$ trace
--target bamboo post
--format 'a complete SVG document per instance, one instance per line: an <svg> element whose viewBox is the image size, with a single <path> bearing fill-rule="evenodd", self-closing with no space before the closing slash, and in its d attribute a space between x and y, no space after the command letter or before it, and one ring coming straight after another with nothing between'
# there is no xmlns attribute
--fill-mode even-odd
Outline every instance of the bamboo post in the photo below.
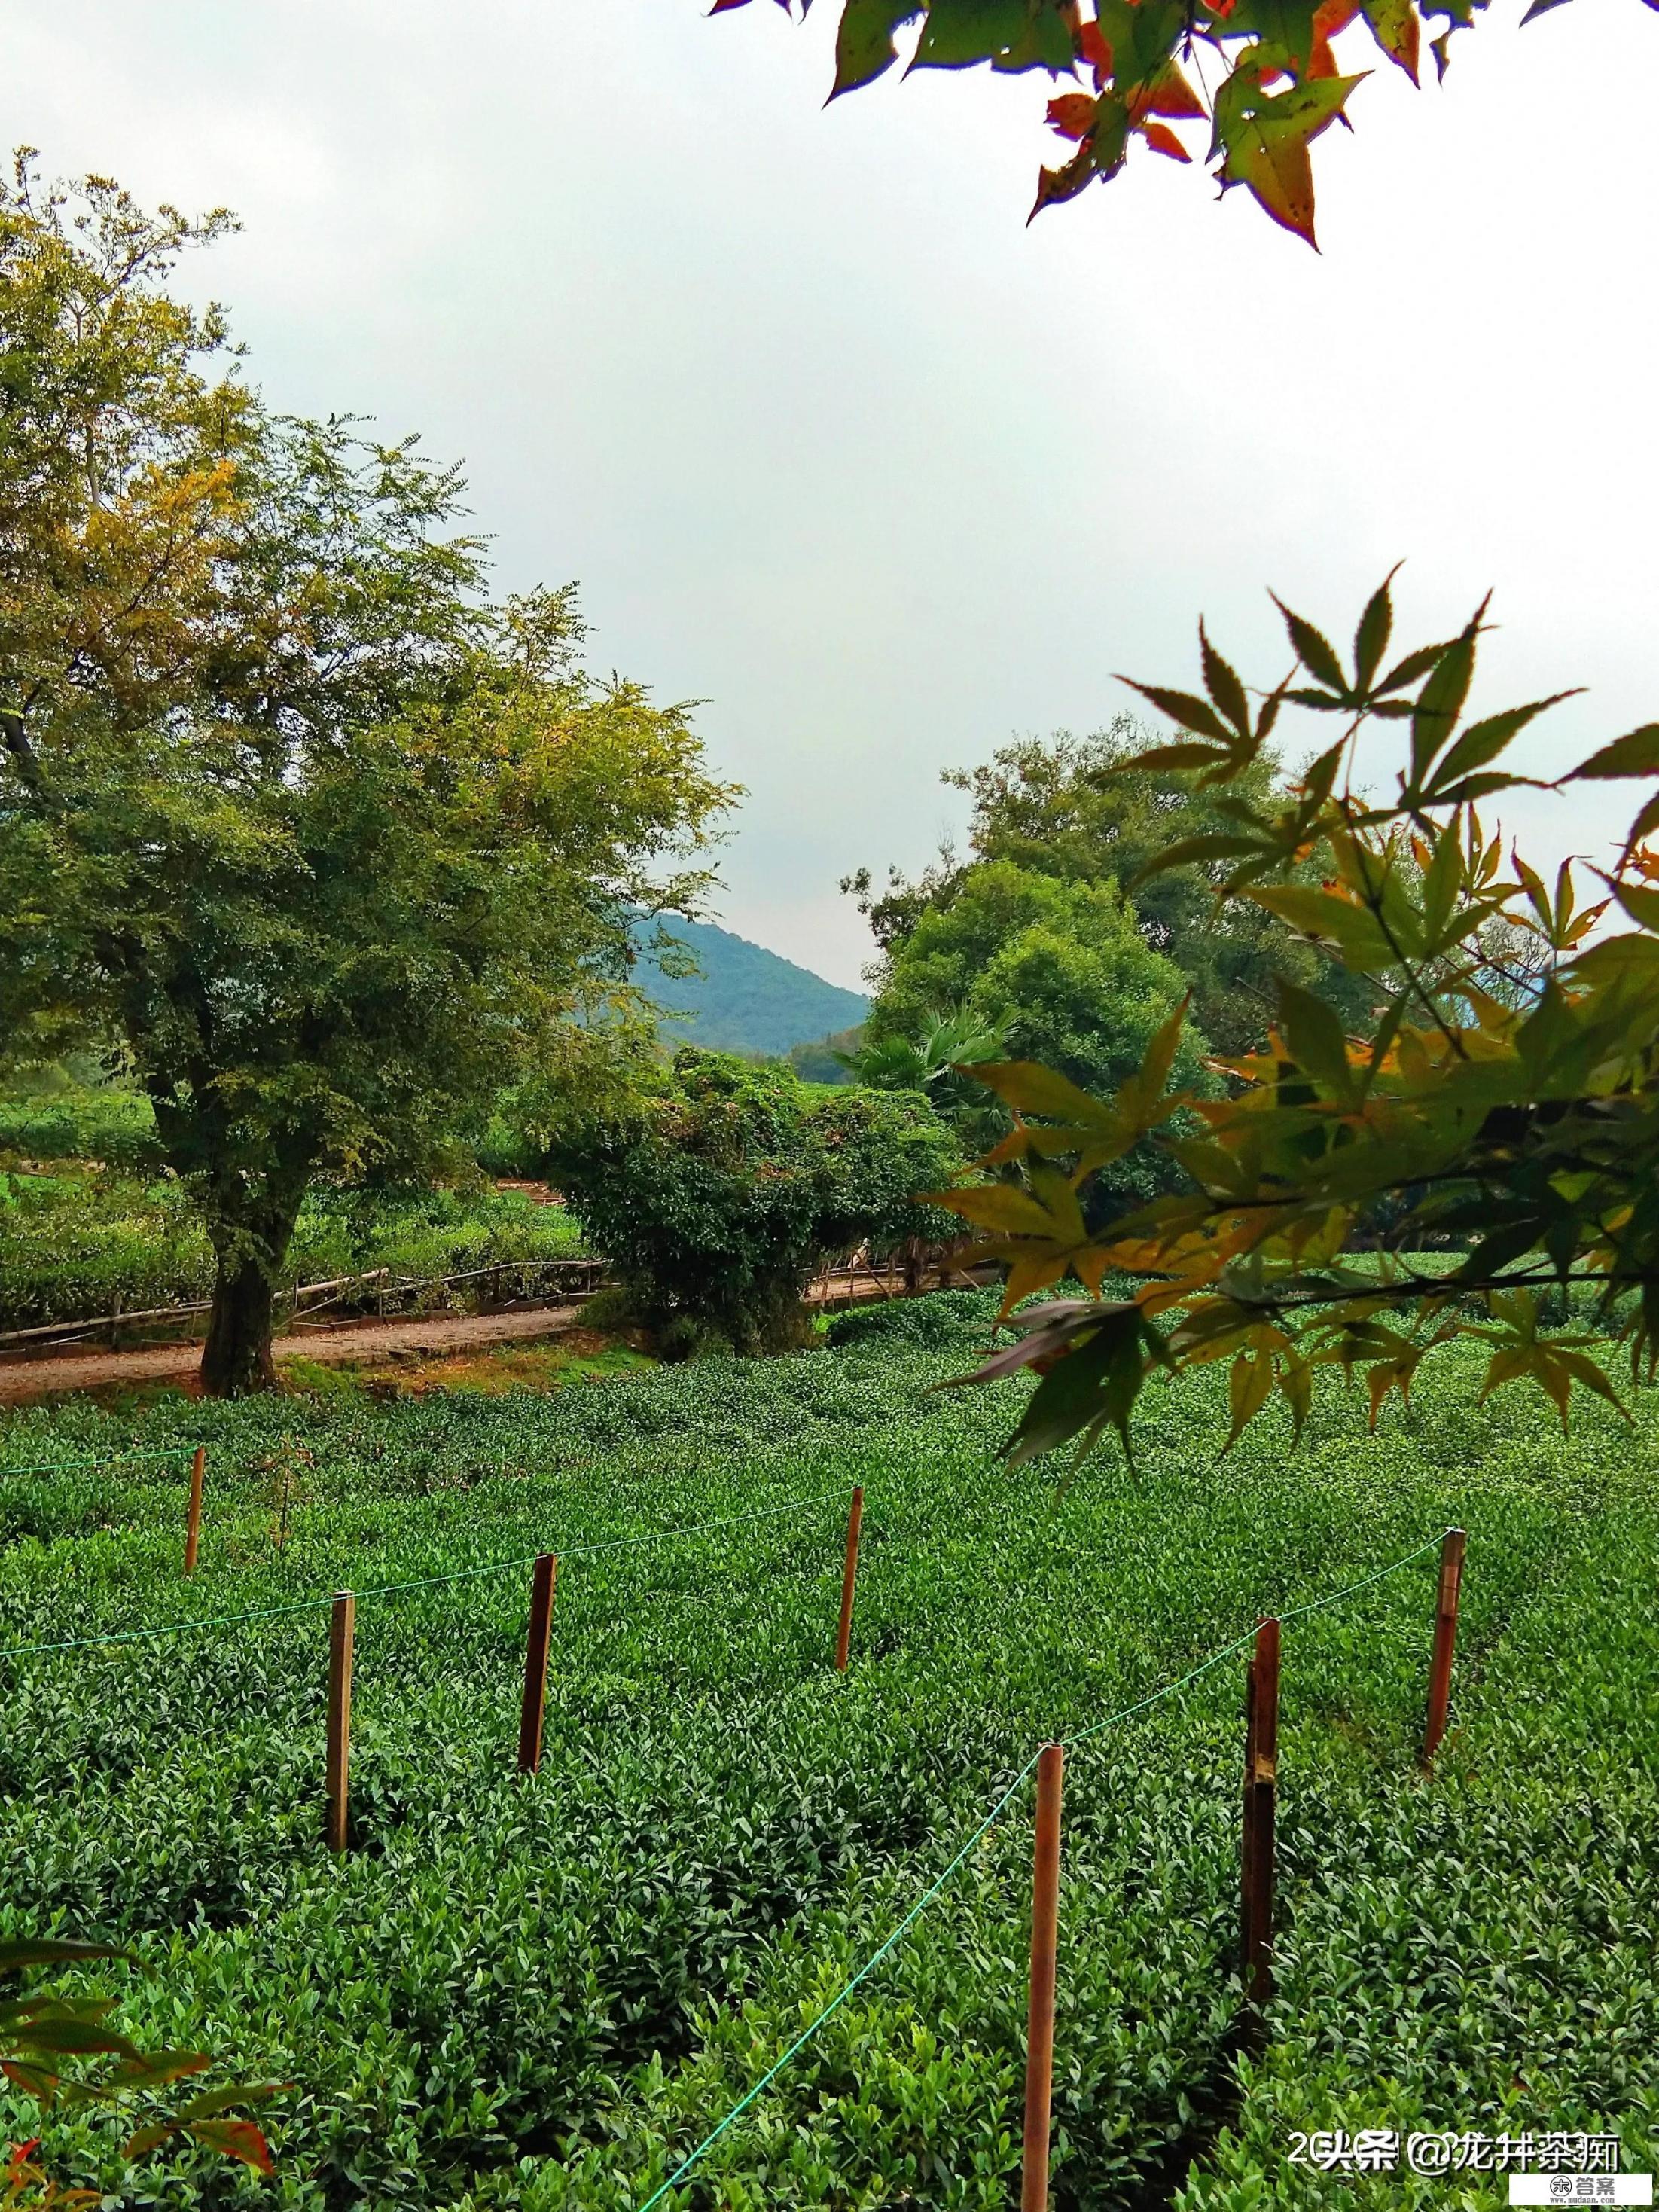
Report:
<svg viewBox="0 0 1659 2212"><path fill-rule="evenodd" d="M1423 1753L1423 1765L1431 1763L1446 1730L1462 1577L1467 1540L1465 1530L1455 1527L1446 1531L1442 1547Z"/></svg>
<svg viewBox="0 0 1659 2212"><path fill-rule="evenodd" d="M1269 1617L1259 1622L1247 1686L1247 1720L1241 1878L1241 1969L1247 2000L1255 2007L1263 2004L1272 1994L1271 1954L1274 1886L1275 1808L1280 1633L1279 1620Z"/></svg>
<svg viewBox="0 0 1659 2212"><path fill-rule="evenodd" d="M1051 1743L1043 1747L1038 1759L1028 2017L1028 2046L1024 2107L1021 2212L1048 2212L1050 2128L1056 1975L1057 1920L1064 1754L1061 1744Z"/></svg>
<svg viewBox="0 0 1659 2212"><path fill-rule="evenodd" d="M198 1445L193 1455L190 1480L184 1571L187 1577L194 1573L198 1558L206 1457L206 1446Z"/></svg>
<svg viewBox="0 0 1659 2212"><path fill-rule="evenodd" d="M355 1595L348 1590L336 1593L331 1616L328 1703L326 1778L328 1804L327 1838L330 1850L341 1854L347 1849L349 1814L349 1774L352 1668L355 1626Z"/></svg>
<svg viewBox="0 0 1659 2212"><path fill-rule="evenodd" d="M836 1647L836 1669L845 1672L848 1665L850 1638L854 1601L862 1515L863 1486L856 1486L853 1492L848 1526L843 1582Z"/></svg>
<svg viewBox="0 0 1659 2212"><path fill-rule="evenodd" d="M556 1553L538 1554L532 1568L532 1593L518 1753L518 1767L520 1773L537 1773L541 1761L550 1632L558 1562Z"/></svg>

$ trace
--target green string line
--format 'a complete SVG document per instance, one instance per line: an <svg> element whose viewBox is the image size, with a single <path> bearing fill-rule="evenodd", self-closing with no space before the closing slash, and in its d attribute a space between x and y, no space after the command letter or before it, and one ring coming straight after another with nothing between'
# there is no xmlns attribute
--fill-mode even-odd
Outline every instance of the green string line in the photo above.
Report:
<svg viewBox="0 0 1659 2212"><path fill-rule="evenodd" d="M926 1908L937 1896L1036 1766L1041 1752L1031 1759L926 1893L919 1899L874 1954L763 2075L641 2207L641 2212L651 2212L767 2088L894 1948ZM1067 1748L1174 1694L1255 1640L1254 1628L1208 1656L1184 1675L1062 1741ZM1372 1584L1415 1560L1443 1540L1437 1536L1376 1572L1328 1596L1289 1609L1277 1616L1281 1621L1320 1609Z"/></svg>
<svg viewBox="0 0 1659 2212"><path fill-rule="evenodd" d="M277 1618L331 1607L332 1597L319 1597L281 1607L207 1618L199 1621L174 1622L155 1626L112 1631L94 1637L50 1643L40 1643L0 1650L0 1663L25 1656L91 1649L102 1645L157 1638L196 1630Z"/></svg>
<svg viewBox="0 0 1659 2212"><path fill-rule="evenodd" d="M199 1446L188 1443L172 1447L123 1452L108 1460L93 1457L15 1467L0 1467L0 1480L30 1474L85 1469L113 1469L134 1461L177 1458L193 1454Z"/></svg>
<svg viewBox="0 0 1659 2212"><path fill-rule="evenodd" d="M1379 1581L1443 1543L1446 1531L1426 1540L1414 1550L1359 1581L1335 1593L1285 1610L1277 1616L1281 1621L1301 1617L1329 1606Z"/></svg>
<svg viewBox="0 0 1659 2212"><path fill-rule="evenodd" d="M811 2039L892 1950L929 1903L933 1900L1033 1771L1040 1754L1034 1754L938 1877L889 1935L882 1945L765 2074L645 2203L640 2212L650 2212L773 2082Z"/></svg>
<svg viewBox="0 0 1659 2212"><path fill-rule="evenodd" d="M105 1633L81 1638L32 1644L0 1650L0 1663L27 1656L96 1648L100 1645L185 1633L326 1608L334 1603L333 1594L279 1607ZM572 1547L559 1554L562 1559L672 1538L699 1534L805 1509L848 1493L836 1490L710 1523L650 1531L634 1537ZM362 1599L381 1598L504 1572L532 1564L539 1554L531 1553L476 1568L353 1592Z"/></svg>

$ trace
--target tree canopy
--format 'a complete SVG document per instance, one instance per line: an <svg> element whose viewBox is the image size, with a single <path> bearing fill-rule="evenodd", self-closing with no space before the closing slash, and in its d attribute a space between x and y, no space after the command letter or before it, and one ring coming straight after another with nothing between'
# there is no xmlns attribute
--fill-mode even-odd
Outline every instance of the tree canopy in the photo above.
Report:
<svg viewBox="0 0 1659 2212"><path fill-rule="evenodd" d="M106 180L42 195L25 160L0 201L0 344L6 427L0 470L0 1026L44 1049L80 1034L104 1040L149 1097L164 1158L200 1204L220 1270L203 1370L208 1388L233 1392L270 1381L270 1285L312 1177L430 1170L498 1088L556 1049L556 1033L623 988L631 914L690 904L707 880L696 851L728 792L707 775L688 717L619 679L598 685L580 668L581 626L570 590L492 600L479 542L463 530L462 484L409 442L383 446L344 420L300 422L270 413L234 374L221 317L182 308L166 288L177 253L226 226L144 212Z"/></svg>
<svg viewBox="0 0 1659 2212"><path fill-rule="evenodd" d="M999 860L1068 882L1114 884L1131 902L1144 938L1180 970L1189 993L1192 1023L1212 1048L1232 1054L1263 1042L1281 975L1332 999L1352 1025L1364 1027L1373 1008L1364 981L1334 969L1275 915L1249 903L1217 908L1214 890L1225 872L1222 863L1200 856L1146 873L1147 864L1170 847L1223 829L1222 798L1188 769L1145 768L1136 757L1152 741L1144 725L1125 712L1106 729L1079 738L1062 731L1046 739L1020 738L971 770L948 770L942 780L971 796L967 861L947 847L934 864L908 882L894 871L884 892L874 894L867 870L848 879L884 953L894 959L925 914L951 904L977 860ZM1279 776L1278 759L1266 750L1241 777L1238 793L1266 805Z"/></svg>
<svg viewBox="0 0 1659 2212"><path fill-rule="evenodd" d="M1353 1036L1328 1000L1285 980L1266 1049L1233 1060L1230 1095L1206 1099L1169 1086L1181 1043L1182 1013L1170 1017L1135 1074L1105 1099L1029 1060L977 1071L1014 1114L1015 1127L984 1164L1022 1169L1023 1188L980 1182L945 1197L1010 1265L1005 1307L1020 1334L983 1372L1035 1364L1042 1374L1011 1449L1021 1459L1073 1440L1085 1452L1109 1426L1129 1445L1131 1412L1156 1369L1228 1360L1235 1437L1277 1392L1299 1431L1320 1367L1364 1372L1375 1413L1437 1343L1470 1333L1491 1344L1485 1389L1523 1378L1541 1388L1565 1419L1574 1386L1618 1401L1585 1337L1546 1330L1544 1293L1588 1285L1607 1317L1626 1310L1633 1376L1659 1343L1659 788L1646 794L1597 896L1584 901L1568 861L1550 884L1505 844L1491 803L1533 781L1504 764L1515 737L1566 693L1464 722L1486 603L1453 637L1391 659L1392 605L1387 581L1364 609L1346 665L1319 629L1286 611L1297 670L1255 698L1200 630L1204 693L1142 686L1180 733L1139 757L1143 769L1193 771L1218 797L1224 826L1153 858L1151 872L1200 857L1224 866L1217 904L1261 907L1371 988L1383 1011L1369 1035ZM1097 1233L1084 1203L1088 1184L1157 1130L1182 1185ZM1287 705L1340 723L1290 788L1263 800L1249 777ZM1659 781L1659 722L1618 736L1555 782ZM1376 799L1355 784L1354 744L1369 723L1400 730L1405 740L1393 797ZM1358 1223L1386 1201L1395 1211L1394 1252L1361 1267L1345 1257ZM1450 1273L1419 1272L1408 1255L1430 1234L1468 1248ZM1090 1295L1019 1307L1072 1273ZM1109 1270L1137 1278L1132 1296L1099 1296Z"/></svg>
<svg viewBox="0 0 1659 2212"><path fill-rule="evenodd" d="M1152 1039L1187 995L1185 981L1173 962L1146 942L1133 909L1114 882L1064 879L1000 860L975 863L963 871L949 900L925 908L891 953L865 1030L866 1058L892 1039L906 1045L925 1032L937 1009L955 1006L1007 1041L1010 1050L1053 1066L1076 1085L1115 1087L1140 1066ZM1146 1147L1116 1158L1096 1183L1097 1201L1119 1208L1148 1196L1168 1179L1168 1163ZM1201 1064L1206 1044L1194 1024L1181 1037L1178 1054L1182 1080L1194 1091L1211 1087ZM963 1082L983 1074L982 1054L961 1067Z"/></svg>
<svg viewBox="0 0 1659 2212"><path fill-rule="evenodd" d="M776 1351L803 1340L802 1292L812 1273L863 1243L879 1253L952 1224L915 1200L915 1192L951 1171L963 1156L949 1133L920 1096L805 1084L788 1069L682 1047L667 1077L646 1075L632 1109L568 1125L554 1143L548 1164L592 1242L610 1257L662 1349L690 1349L712 1339L744 1352Z"/></svg>
<svg viewBox="0 0 1659 2212"><path fill-rule="evenodd" d="M1041 72L1076 86L1048 100L1047 124L1076 150L1056 167L1042 168L1032 215L1121 173L1134 146L1188 166L1199 141L1185 142L1172 125L1209 123L1208 145L1200 156L1223 191L1243 185L1274 222L1315 244L1315 201L1310 145L1336 121L1349 122L1349 101L1370 68L1340 65L1332 43L1351 31L1364 40L1352 60L1383 57L1419 85L1425 27L1442 27L1428 41L1438 76L1444 77L1452 33L1477 26L1489 0L842 0L831 98L871 83L900 60L899 33L915 27L908 68L958 69L981 64L1000 72ZM1531 0L1522 21L1528 23L1564 0ZM713 15L748 5L750 0L714 0ZM1219 73L1212 93L1204 64Z"/></svg>

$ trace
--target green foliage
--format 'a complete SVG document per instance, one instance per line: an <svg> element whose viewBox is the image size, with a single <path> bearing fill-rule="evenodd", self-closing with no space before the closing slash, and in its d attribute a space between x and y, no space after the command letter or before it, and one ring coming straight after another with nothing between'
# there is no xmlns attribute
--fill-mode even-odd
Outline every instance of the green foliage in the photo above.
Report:
<svg viewBox="0 0 1659 2212"><path fill-rule="evenodd" d="M0 1098L0 1153L33 1162L97 1161L113 1170L138 1173L159 1164L159 1149L149 1101L138 1093L116 1087L86 1089L76 1086L41 1097Z"/></svg>
<svg viewBox="0 0 1659 2212"><path fill-rule="evenodd" d="M962 1343L964 1334L983 1322L986 1304L982 1292L953 1291L853 1306L829 1318L824 1341L836 1349L850 1347L899 1352L936 1349Z"/></svg>
<svg viewBox="0 0 1659 2212"><path fill-rule="evenodd" d="M120 1986L126 2032L147 2043L237 2051L246 2066L301 2085L275 2112L276 2183L260 2185L172 2146L135 2172L93 2115L65 2114L48 2131L52 2167L123 2203L500 2212L633 2212L867 1960L1035 1748L1164 1685L1255 1620L1356 1581L1456 1521L1470 1531L1450 1739L1431 1784L1415 1768L1433 1604L1431 1559L1286 1628L1280 1772L1282 1946L1267 2057L1241 2065L1234 2042L1241 1670L1232 1663L1068 1755L1056 2087L1056 2204L1120 2212L1186 2191L1188 2209L1329 2204L1329 2180L1286 2166L1291 2126L1614 2127L1638 2171L1659 2152L1659 1980L1651 1870L1659 1846L1652 1408L1637 1441L1595 1405L1564 1449L1516 1398L1472 1407L1479 1349L1459 1346L1368 1434L1363 1410L1322 1376L1297 1465L1277 1409L1220 1463L1230 1416L1219 1370L1147 1393L1139 1479L1053 1487L992 1462L1025 1386L923 1396L984 1338L994 1302L947 1299L955 1339L934 1350L872 1344L758 1363L720 1361L574 1386L554 1399L410 1402L374 1413L264 1401L159 1407L133 1425L79 1406L0 1431L0 1612L9 1644L284 1603L562 1549L543 1773L514 1775L528 1570L359 1602L351 1855L324 1849L320 1796L327 1610L5 1663L0 1905L12 1918L43 1909L166 1968ZM1018 2156L1031 1828L1021 1798L893 1954L725 2137L678 2202L790 2212L900 2203L1005 2212ZM204 1433L211 1448L203 1565L188 1590L176 1578L184 1468L141 1461L42 1477L3 1473L44 1458L112 1455ZM852 1671L831 1674L846 1490L867 1498ZM811 1511L587 1554L574 1549L766 1509L831 1491ZM289 1446L312 1458L281 1550L272 1542L270 1462ZM1398 2176L1346 2183L1366 2212L1401 2202Z"/></svg>
<svg viewBox="0 0 1659 2212"><path fill-rule="evenodd" d="M1254 905L1217 902L1225 862L1205 853L1148 875L1149 866L1176 846L1231 831L1222 797L1182 768L1146 769L1135 758L1152 735L1133 715L1121 714L1104 730L1079 739L1066 732L1012 743L977 769L947 772L941 779L972 798L966 864L947 848L933 866L909 882L894 871L884 892L873 892L867 872L849 879L883 948L895 956L926 913L951 904L975 860L1000 860L1067 882L1113 883L1130 902L1147 944L1172 960L1191 990L1191 1019L1215 1051L1237 1055L1264 1042L1281 978L1332 998L1352 1027L1366 1027L1375 1011L1361 980L1334 969L1277 917ZM1236 795L1267 804L1278 780L1278 763L1265 753L1251 763Z"/></svg>
<svg viewBox="0 0 1659 2212"><path fill-rule="evenodd" d="M26 167L0 201L0 347L10 364L0 501L0 1024L47 1042L74 1034L117 1041L125 1070L150 1098L162 1155L199 1206L218 1266L204 1382L228 1393L270 1382L270 1293L313 1177L433 1172L483 1121L497 1091L556 1053L574 1015L599 1018L623 989L630 912L685 906L708 880L696 861L708 818L731 795L706 775L685 711L653 708L639 687L587 676L571 590L491 601L479 540L461 533L463 485L415 447L365 440L342 417L315 424L276 417L216 362L222 327L180 307L167 286L178 252L223 226L145 215L108 184L41 198Z"/></svg>
<svg viewBox="0 0 1659 2212"><path fill-rule="evenodd" d="M155 2112L157 2094L206 2071L213 2062L202 2052L141 2049L116 2025L114 1999L65 1996L29 1978L41 1970L58 1970L119 1956L108 1947L73 1940L27 1938L0 1943L0 2074L47 2114L144 2100L151 2109L143 2123L131 2132L122 2155L137 2159L179 2137L211 2148L268 2175L273 2169L267 2143L257 2124L234 2115L234 2108L270 2094L276 2085L234 2085L195 2094L174 2111ZM33 2142L15 2148L5 2179L7 2207L96 2207L98 2192L64 2190L31 2160Z"/></svg>
<svg viewBox="0 0 1659 2212"><path fill-rule="evenodd" d="M1154 1036L1183 1000L1184 981L1171 960L1146 944L1131 906L1113 882L1061 878L997 859L964 869L948 899L924 908L893 952L866 1027L866 1055L926 1031L939 1006L956 1005L1003 1036L1020 1058L1042 1061L1085 1088L1116 1085L1141 1066ZM1115 1160L1097 1187L1102 1207L1118 1208L1151 1197L1168 1179L1161 1156L1145 1150ZM1190 1027L1179 1046L1176 1079L1200 1096L1210 1085L1201 1068L1206 1041ZM1000 1113L994 1133L1010 1126Z"/></svg>
<svg viewBox="0 0 1659 2212"><path fill-rule="evenodd" d="M817 1083L843 1083L849 1080L849 1063L860 1051L863 1041L863 1025L861 1021L851 1027L830 1033L819 1039L792 1046L787 1056L789 1065L803 1080Z"/></svg>
<svg viewBox="0 0 1659 2212"><path fill-rule="evenodd" d="M1034 213L1122 172L1133 143L1184 165L1194 153L1164 118L1212 122L1207 155L1222 190L1243 183L1273 221L1314 244L1315 205L1310 145L1345 112L1351 93L1370 70L1339 76L1331 41L1362 21L1369 36L1354 58L1381 52L1417 84L1424 24L1438 16L1445 27L1431 42L1438 75L1443 76L1452 32L1474 26L1488 0L842 0L833 94L866 86L899 60L898 32L919 25L909 67L958 68L982 63L1000 71L1038 70L1090 85L1048 100L1048 123L1077 149L1061 167L1041 171ZM1208 110L1185 71L1194 65L1200 86L1218 66L1220 78ZM1532 0L1525 22L1563 2ZM714 0L712 14L746 5L749 0Z"/></svg>
<svg viewBox="0 0 1659 2212"><path fill-rule="evenodd" d="M913 1198L948 1176L962 1154L921 1098L848 1088L805 1085L788 1070L684 1048L675 1057L671 1084L625 1117L600 1121L555 1143L549 1165L591 1243L608 1256L664 1351L684 1353L723 1343L741 1350L775 1349L800 1340L805 1322L799 1294L817 1268L862 1243L887 1253L939 1221Z"/></svg>
<svg viewBox="0 0 1659 2212"><path fill-rule="evenodd" d="M664 1009L661 1032L670 1042L746 1054L783 1055L805 1041L857 1024L868 1003L861 994L833 984L790 960L712 923L676 919L663 927L668 949L653 952L654 928L639 924L634 935L640 952L632 976L636 986Z"/></svg>
<svg viewBox="0 0 1659 2212"><path fill-rule="evenodd" d="M1146 872L1205 857L1226 863L1222 899L1264 908L1365 984L1383 1011L1370 1033L1353 1038L1331 1002L1285 980L1267 1049L1231 1064L1237 1089L1224 1099L1168 1097L1169 1042L1107 1103L1033 1063L984 1069L983 1079L1018 1115L1014 1133L984 1164L1030 1163L1027 1190L967 1188L949 1200L1011 1263L1006 1310L1070 1271L1092 1290L1109 1268L1139 1278L1133 1297L1072 1304L1019 1321L1024 1343L985 1370L1036 1362L1045 1376L1012 1449L1023 1456L1077 1439L1081 1454L1110 1425L1127 1446L1130 1410L1155 1369L1228 1359L1234 1438L1280 1392L1300 1427L1318 1366L1364 1370L1374 1416L1393 1389L1407 1395L1426 1352L1465 1334L1491 1346L1482 1394L1522 1378L1542 1389L1565 1422L1573 1387L1620 1403L1584 1331L1553 1334L1540 1292L1589 1289L1603 1315L1626 1315L1634 1381L1659 1338L1659 855L1641 842L1659 828L1659 796L1640 806L1601 898L1582 903L1568 860L1550 889L1516 851L1506 878L1502 832L1483 827L1479 805L1530 781L1499 765L1516 736L1565 693L1462 726L1486 603L1456 635L1389 662L1391 576L1361 612L1349 669L1318 629L1283 608L1299 669L1253 708L1239 678L1200 631L1206 696L1138 684L1182 733L1139 757L1143 768L1194 771L1219 796L1226 831L1169 847ZM1146 1135L1149 1110L1175 1123L1164 1143L1184 1187L1098 1236L1085 1219L1085 1186ZM1290 789L1263 799L1253 775L1285 703L1343 722ZM1440 1236L1468 1249L1449 1275L1347 1266L1346 1247L1385 1210L1401 1246ZM1379 802L1353 784L1354 744L1370 720L1410 725L1395 800ZM1556 781L1659 778L1659 723L1617 738ZM1518 970L1508 960L1516 938L1535 949ZM1202 1117L1196 1134L1173 1121L1185 1109ZM1609 914L1627 926L1597 936Z"/></svg>
<svg viewBox="0 0 1659 2212"><path fill-rule="evenodd" d="M0 1328L23 1328L204 1300L216 1276L213 1252L196 1212L178 1184L74 1175L58 1178L13 1177L9 1202L0 1204ZM580 1255L580 1234L563 1206L538 1205L522 1193L487 1191L374 1192L315 1189L302 1207L275 1287L284 1294L296 1286L385 1268L395 1278L428 1279L504 1265L485 1282L432 1289L412 1298L393 1294L396 1308L436 1310L528 1293L537 1288L538 1263ZM378 1293L370 1285L329 1307L331 1314L376 1310Z"/></svg>
<svg viewBox="0 0 1659 2212"><path fill-rule="evenodd" d="M925 1013L914 1032L906 1034L889 1026L872 1038L860 1035L855 1048L842 1055L844 1066L855 1080L870 1088L917 1092L927 1097L968 1152L984 1150L1000 1134L1002 1117L972 1079L971 1068L1001 1058L1008 1041L1008 1022L988 1020L970 1008L961 1006Z"/></svg>

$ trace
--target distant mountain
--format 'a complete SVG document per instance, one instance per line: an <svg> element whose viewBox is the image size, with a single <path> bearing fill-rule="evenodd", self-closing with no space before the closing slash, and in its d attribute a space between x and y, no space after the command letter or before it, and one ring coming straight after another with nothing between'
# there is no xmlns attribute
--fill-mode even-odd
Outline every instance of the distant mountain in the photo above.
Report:
<svg viewBox="0 0 1659 2212"><path fill-rule="evenodd" d="M642 948L634 979L669 1014L661 1025L666 1036L717 1049L780 1056L796 1045L859 1024L868 1009L865 995L832 984L806 969L714 924L669 919L664 924L670 934L690 948L703 973L684 981L663 975L656 962ZM642 946L653 927L646 924L638 933Z"/></svg>

